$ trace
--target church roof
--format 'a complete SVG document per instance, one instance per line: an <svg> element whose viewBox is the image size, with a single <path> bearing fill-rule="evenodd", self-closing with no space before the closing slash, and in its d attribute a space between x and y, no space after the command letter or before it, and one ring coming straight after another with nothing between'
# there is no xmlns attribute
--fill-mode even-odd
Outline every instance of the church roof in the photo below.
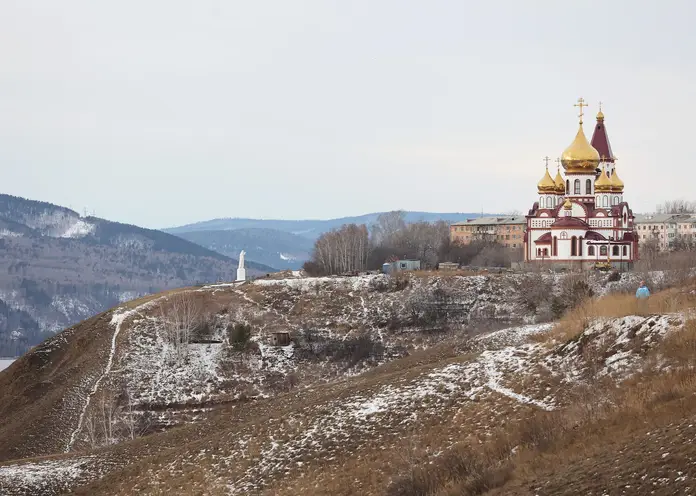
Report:
<svg viewBox="0 0 696 496"><path fill-rule="evenodd" d="M604 122L604 114L600 111L597 116L597 121L593 133L591 141L591 146L598 151L602 161L607 162L614 162L615 158L612 151Z"/></svg>
<svg viewBox="0 0 696 496"><path fill-rule="evenodd" d="M595 231L588 231L585 236L586 241L587 240L592 240L597 241L606 240L605 236Z"/></svg>
<svg viewBox="0 0 696 496"><path fill-rule="evenodd" d="M584 229L590 228L588 224L580 219L573 217L562 217L551 225L551 228L586 228Z"/></svg>
<svg viewBox="0 0 696 496"><path fill-rule="evenodd" d="M547 232L541 236L536 240L535 241L536 244L550 244L552 240L551 232Z"/></svg>
<svg viewBox="0 0 696 496"><path fill-rule="evenodd" d="M501 216L493 217L493 216L473 218L451 224L452 226L475 225L499 225L518 224L522 225L526 223L525 217L520 215L513 216Z"/></svg>

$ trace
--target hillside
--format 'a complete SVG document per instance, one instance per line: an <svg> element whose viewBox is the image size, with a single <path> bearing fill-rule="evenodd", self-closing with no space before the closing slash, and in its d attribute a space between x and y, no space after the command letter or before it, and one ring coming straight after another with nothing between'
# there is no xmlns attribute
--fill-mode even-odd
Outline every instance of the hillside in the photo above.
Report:
<svg viewBox="0 0 696 496"><path fill-rule="evenodd" d="M305 261L309 259L314 243L308 238L287 232L266 228L240 228L232 230L202 231L199 230L179 233L175 235L211 250L230 257L237 257L241 250L246 250L248 259L281 270L299 270Z"/></svg>
<svg viewBox="0 0 696 496"><path fill-rule="evenodd" d="M129 299L170 288L203 282L234 279L237 264L235 260L170 234L92 217L82 217L72 210L47 203L0 194L0 356L17 356L46 338L46 333L54 332ZM250 274L262 274L274 270L266 266L250 263Z"/></svg>
<svg viewBox="0 0 696 496"><path fill-rule="evenodd" d="M378 212L355 216L323 220L281 220L237 218L222 218L199 222L182 226L163 229L164 232L175 234L189 233L195 231L214 231L250 228L265 228L295 234L313 240L323 233L349 223L372 225L381 213ZM468 218L480 217L482 213L440 213L409 211L405 213L405 222L430 221L444 220L450 222L456 222Z"/></svg>
<svg viewBox="0 0 696 496"><path fill-rule="evenodd" d="M131 494L135 493L282 494L620 494L629 485L633 494L673 494L690 488L696 454L693 444L696 327L690 319L696 302L694 285L663 291L640 307L632 296L608 293L636 285L632 278L608 284L604 275L582 280L569 276L502 274L458 277L267 279L241 285L223 284L168 292L120 306L53 337L0 373L0 438L0 492L11 494ZM595 293L608 295L569 312L557 323L533 323L582 283ZM171 324L184 308L196 308L195 336L184 352L172 344ZM538 283L555 289L534 308L522 294ZM272 346L273 331L290 331L291 345Z"/></svg>

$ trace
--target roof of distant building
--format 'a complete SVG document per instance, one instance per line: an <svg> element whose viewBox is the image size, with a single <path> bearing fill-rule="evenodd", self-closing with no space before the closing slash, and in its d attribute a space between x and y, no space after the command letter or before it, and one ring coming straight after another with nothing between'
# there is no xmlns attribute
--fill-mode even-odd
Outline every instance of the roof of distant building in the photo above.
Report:
<svg viewBox="0 0 696 496"><path fill-rule="evenodd" d="M468 225L496 225L519 224L526 224L526 220L524 216L520 215L516 215L514 216L498 216L482 217L470 219L451 224L455 226Z"/></svg>
<svg viewBox="0 0 696 496"><path fill-rule="evenodd" d="M688 222L692 220L696 220L696 215L690 214L635 214L635 223L638 224L665 223L670 223L682 221Z"/></svg>

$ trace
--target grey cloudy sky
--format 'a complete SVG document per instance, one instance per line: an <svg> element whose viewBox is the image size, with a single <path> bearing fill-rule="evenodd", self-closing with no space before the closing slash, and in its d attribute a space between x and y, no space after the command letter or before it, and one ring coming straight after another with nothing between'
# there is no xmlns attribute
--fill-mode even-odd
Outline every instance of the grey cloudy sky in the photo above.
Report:
<svg viewBox="0 0 696 496"><path fill-rule="evenodd" d="M577 124L573 102L581 95L590 103L585 128L589 139L599 99L603 101L607 127L628 198L636 211L645 211L666 198L695 199L694 137L696 133L696 36L691 24L696 15L692 1L491 1L487 2L376 0L329 1L93 0L1 0L0 5L0 166L3 192L96 211L97 216L152 227L164 227L217 217L323 218L399 208L432 211L526 211L534 200L545 154L557 158L574 137Z"/></svg>

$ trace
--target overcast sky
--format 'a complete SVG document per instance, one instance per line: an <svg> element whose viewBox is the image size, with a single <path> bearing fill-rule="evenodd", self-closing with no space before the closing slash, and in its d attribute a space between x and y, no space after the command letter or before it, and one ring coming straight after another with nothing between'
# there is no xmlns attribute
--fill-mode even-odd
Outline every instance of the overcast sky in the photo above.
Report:
<svg viewBox="0 0 696 496"><path fill-rule="evenodd" d="M165 227L218 217L324 218L395 209L438 211L527 211L534 201L545 154L555 159L572 140L577 128L575 101L580 95L590 103L585 129L589 139L599 100L603 101L607 127L628 200L636 211L646 211L667 198L695 199L696 67L695 1L456 1L352 0L348 1L72 0L0 0L0 192L96 211L99 217L151 227Z"/></svg>

